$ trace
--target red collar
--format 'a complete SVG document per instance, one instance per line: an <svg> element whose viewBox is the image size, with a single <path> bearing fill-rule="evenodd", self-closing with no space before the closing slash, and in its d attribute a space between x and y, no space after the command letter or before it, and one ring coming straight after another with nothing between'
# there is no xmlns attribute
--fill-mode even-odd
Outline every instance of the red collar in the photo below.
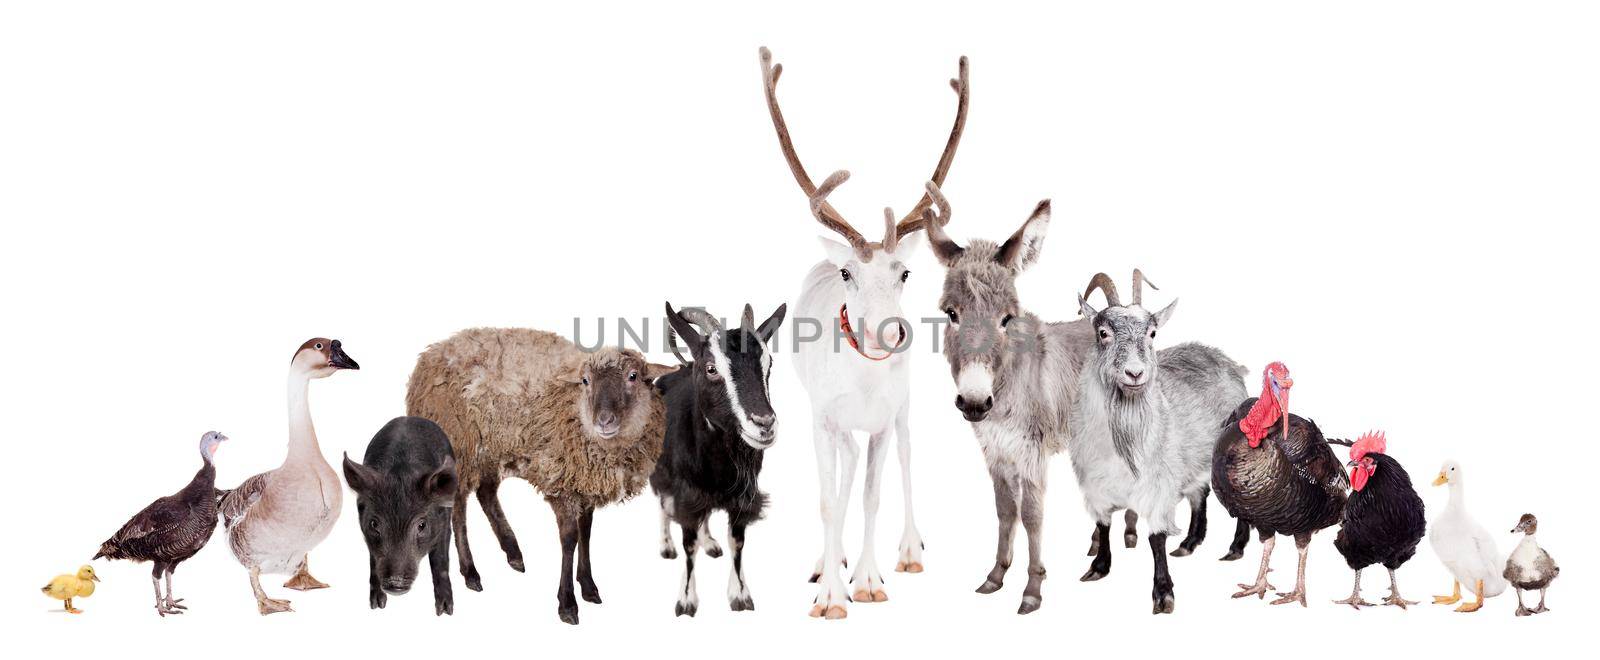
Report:
<svg viewBox="0 0 1600 660"><path fill-rule="evenodd" d="M891 351L882 356L876 357L867 354L861 347L856 339L851 325L848 318L847 305L842 303L839 314L839 327L851 347L862 356L870 360L881 361L894 356L899 351ZM895 348L898 349L906 340L903 324L900 339Z"/></svg>

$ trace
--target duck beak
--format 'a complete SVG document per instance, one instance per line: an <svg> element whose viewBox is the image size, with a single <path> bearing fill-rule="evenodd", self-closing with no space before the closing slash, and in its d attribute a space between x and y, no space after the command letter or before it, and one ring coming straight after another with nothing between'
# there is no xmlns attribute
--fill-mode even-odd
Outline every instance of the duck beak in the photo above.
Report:
<svg viewBox="0 0 1600 660"><path fill-rule="evenodd" d="M1433 486L1438 486L1446 484L1448 480L1447 476L1442 472L1441 472L1432 483Z"/></svg>
<svg viewBox="0 0 1600 660"><path fill-rule="evenodd" d="M343 351L339 340L333 340L330 347L329 366L341 369L359 370L359 365Z"/></svg>

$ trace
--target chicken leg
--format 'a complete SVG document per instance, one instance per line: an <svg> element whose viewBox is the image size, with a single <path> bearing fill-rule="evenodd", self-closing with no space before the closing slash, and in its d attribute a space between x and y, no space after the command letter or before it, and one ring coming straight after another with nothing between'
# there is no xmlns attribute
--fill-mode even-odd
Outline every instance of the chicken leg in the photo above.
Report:
<svg viewBox="0 0 1600 660"><path fill-rule="evenodd" d="M1469 603L1462 603L1455 611L1464 613L1468 613L1478 611L1482 606L1484 602L1484 584L1482 579L1476 582L1476 601Z"/></svg>
<svg viewBox="0 0 1600 660"><path fill-rule="evenodd" d="M1360 597L1360 590L1361 584L1360 579L1361 569L1356 569L1355 574L1354 583L1352 593L1348 599L1334 601L1335 604L1342 604L1349 605L1353 608L1358 610L1363 606L1373 606L1374 604L1366 601Z"/></svg>
<svg viewBox="0 0 1600 660"><path fill-rule="evenodd" d="M1453 594L1448 596L1438 595L1434 596L1433 603L1445 605L1454 604L1461 600L1460 585L1459 581L1453 581Z"/></svg>
<svg viewBox="0 0 1600 660"><path fill-rule="evenodd" d="M250 566L250 578L252 589L258 604L258 610L261 615L267 615L273 613L293 611L290 605L290 601L270 598L266 595L259 582L260 572L259 566Z"/></svg>
<svg viewBox="0 0 1600 660"><path fill-rule="evenodd" d="M1305 572L1310 539L1310 534L1295 536L1298 553L1298 561L1296 585L1292 592L1278 592L1279 597L1270 604L1277 605L1299 602L1303 607L1308 607L1305 590Z"/></svg>
<svg viewBox="0 0 1600 660"><path fill-rule="evenodd" d="M1233 598L1241 598L1250 595L1257 595L1260 599L1264 599L1266 593L1270 590L1276 589L1267 580L1266 576L1270 569L1270 558L1275 546L1275 535L1269 535L1262 539L1262 557L1256 581L1253 585L1241 584L1237 585L1243 590L1232 595Z"/></svg>
<svg viewBox="0 0 1600 660"><path fill-rule="evenodd" d="M1404 610L1409 605L1419 604L1415 601L1405 600L1399 593L1395 569L1390 568L1389 575L1391 580L1390 595L1384 599L1384 605L1390 605L1397 606Z"/></svg>
<svg viewBox="0 0 1600 660"><path fill-rule="evenodd" d="M308 557L303 558L296 572L283 586L294 590L305 591L328 588L328 584L319 581L310 575L308 571Z"/></svg>

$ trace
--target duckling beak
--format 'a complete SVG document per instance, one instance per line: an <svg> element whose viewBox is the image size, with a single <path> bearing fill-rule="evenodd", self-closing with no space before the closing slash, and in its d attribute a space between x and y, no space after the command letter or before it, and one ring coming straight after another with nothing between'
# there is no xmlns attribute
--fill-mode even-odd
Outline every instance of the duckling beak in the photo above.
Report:
<svg viewBox="0 0 1600 660"><path fill-rule="evenodd" d="M1447 475L1441 472L1432 483L1433 486L1438 486L1446 484L1448 481Z"/></svg>
<svg viewBox="0 0 1600 660"><path fill-rule="evenodd" d="M95 582L99 582L101 581L98 577L97 575L93 575L90 579Z"/></svg>
<svg viewBox="0 0 1600 660"><path fill-rule="evenodd" d="M342 350L341 342L338 340L332 340L329 355L329 366L341 369L359 370L359 365Z"/></svg>

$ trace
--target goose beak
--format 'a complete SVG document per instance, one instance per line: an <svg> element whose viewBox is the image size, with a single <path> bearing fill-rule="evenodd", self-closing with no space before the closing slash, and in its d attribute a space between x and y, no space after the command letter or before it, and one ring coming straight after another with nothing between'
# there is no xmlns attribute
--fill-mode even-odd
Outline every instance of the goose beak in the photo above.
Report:
<svg viewBox="0 0 1600 660"><path fill-rule="evenodd" d="M333 340L330 347L329 362L329 366L339 369L343 369L360 370L359 364L351 358L343 350L339 340Z"/></svg>

